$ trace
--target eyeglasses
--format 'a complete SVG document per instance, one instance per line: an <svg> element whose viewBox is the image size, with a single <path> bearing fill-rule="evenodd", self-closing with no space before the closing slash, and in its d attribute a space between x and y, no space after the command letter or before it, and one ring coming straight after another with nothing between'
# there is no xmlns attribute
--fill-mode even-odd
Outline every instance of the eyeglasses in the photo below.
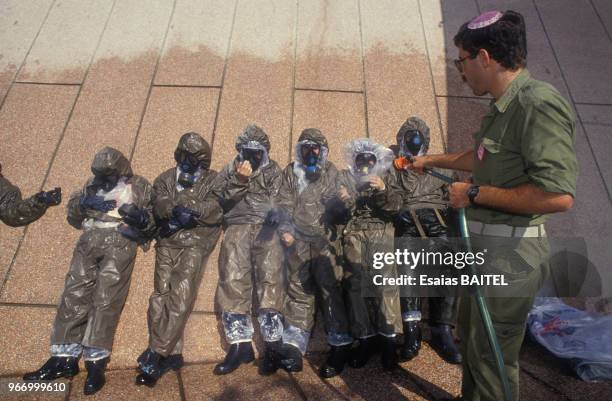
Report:
<svg viewBox="0 0 612 401"><path fill-rule="evenodd" d="M453 60L455 66L460 73L464 72L463 71L463 62L468 59L472 59L476 58L477 54L473 55L470 55Z"/></svg>

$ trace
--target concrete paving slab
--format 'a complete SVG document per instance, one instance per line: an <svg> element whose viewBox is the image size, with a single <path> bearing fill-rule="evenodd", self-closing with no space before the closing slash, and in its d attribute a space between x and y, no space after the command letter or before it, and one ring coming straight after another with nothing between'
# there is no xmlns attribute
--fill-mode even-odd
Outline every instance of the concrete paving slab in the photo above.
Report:
<svg viewBox="0 0 612 401"><path fill-rule="evenodd" d="M21 81L59 83L82 83L87 68L91 60L114 2L103 0L63 0L55 2L44 25L33 46L17 79Z"/></svg>
<svg viewBox="0 0 612 401"><path fill-rule="evenodd" d="M479 130L482 119L489 111L489 101L485 99L473 98L454 98L438 97L437 99L441 117L443 134L446 142L448 152L458 152L468 150L474 148L473 134Z"/></svg>
<svg viewBox="0 0 612 401"><path fill-rule="evenodd" d="M612 104L612 81L601 78L612 75L612 44L590 1L584 0L575 1L567 0L554 1L546 0L536 0L536 4L545 26L546 31L555 51L575 102L583 102ZM573 29L567 29L570 25Z"/></svg>
<svg viewBox="0 0 612 401"><path fill-rule="evenodd" d="M13 80L24 60L54 0L44 0L40 1L32 0L7 0L0 3L0 43L2 43L2 48L0 52L0 105L4 98Z"/></svg>
<svg viewBox="0 0 612 401"><path fill-rule="evenodd" d="M602 174L608 190L608 193L612 193L612 159L609 152L612 147L612 106L599 106L577 105L577 109L582 121L599 167L599 170Z"/></svg>
<svg viewBox="0 0 612 401"><path fill-rule="evenodd" d="M35 401L58 400L65 400L69 391L70 381L66 379L60 379L55 381L51 384L50 391L31 390L29 391L17 391L17 389L21 389L28 385L28 383L23 381L21 376L16 376L12 377L4 377L0 378L0 393L3 401ZM36 384L32 383L30 385L34 386ZM37 387L32 387L30 388L34 389Z"/></svg>
<svg viewBox="0 0 612 401"><path fill-rule="evenodd" d="M315 0L317 1L299 2L297 37L296 88L307 88L363 91L363 68L361 54L360 27L359 5L357 0L347 0L333 1Z"/></svg>
<svg viewBox="0 0 612 401"><path fill-rule="evenodd" d="M155 80L155 84L174 85L221 85L226 53L231 30L236 1L212 0L201 1L191 0L177 0L175 10L163 53Z"/></svg>
<svg viewBox="0 0 612 401"><path fill-rule="evenodd" d="M219 93L219 89L197 88L179 88L153 87L151 93L134 152L132 167L137 173L146 177L151 183L164 171L176 165L174 154L178 141L183 134L189 132L197 132L211 144L215 114Z"/></svg>
<svg viewBox="0 0 612 401"><path fill-rule="evenodd" d="M3 360L0 366L0 375L20 375L38 369L49 357L49 338L53 321L55 317L55 308L15 306L0 306L0 318L2 322L2 334L0 338L0 345L3 352Z"/></svg>
<svg viewBox="0 0 612 401"><path fill-rule="evenodd" d="M24 198L28 197L40 190L52 156L55 150L75 99L77 87L53 87L37 85L18 85L14 86L0 112L0 161L3 166L3 175L20 188ZM0 280L2 283L15 254L19 241L24 233L24 228L11 228L2 224L0 230Z"/></svg>
<svg viewBox="0 0 612 401"><path fill-rule="evenodd" d="M213 168L220 169L234 157L236 152L233 146L236 138L248 124L254 123L263 128L271 139L271 158L283 166L288 161L289 135L290 128L294 54L293 41L296 7L294 2L276 0L262 3L257 1L250 0L240 2L237 12L232 39L231 48L220 106L218 121L214 142L222 145L213 147Z"/></svg>
<svg viewBox="0 0 612 401"><path fill-rule="evenodd" d="M169 372L162 377L154 388L149 388L145 386L135 386L134 381L137 374L136 370L121 370L117 371L111 371L106 373L106 384L99 392L92 396L85 396L83 393L83 388L86 376L85 371L74 378L71 384L70 400L82 400L93 401L98 400L102 401L111 400L150 401L177 401L181 400L178 378L174 372Z"/></svg>
<svg viewBox="0 0 612 401"><path fill-rule="evenodd" d="M185 398L190 401L201 400L230 401L251 400L255 397L262 401L276 401L281 400L290 401L303 399L294 383L285 372L279 372L271 376L260 376L257 372L257 367L252 364L242 366L231 374L223 376L214 376L212 372L214 365L210 364L189 366L180 370L185 391Z"/></svg>
<svg viewBox="0 0 612 401"><path fill-rule="evenodd" d="M609 1L603 0L593 0L592 3L594 7L596 12L599 16L606 29L609 36L612 35L612 5Z"/></svg>
<svg viewBox="0 0 612 401"><path fill-rule="evenodd" d="M134 0L118 3L114 9L87 79L83 86L47 181L48 187L61 186L67 195L81 187L90 175L90 164L96 151L106 145L112 145L129 156L145 105L157 58L172 8L170 0L147 4ZM1 299L18 302L55 303L63 287L63 280L78 233L65 223L65 213L54 209L49 215L45 225L33 226L24 240L24 251L18 256L13 269L13 274ZM30 279L31 268L38 272L40 280L32 283Z"/></svg>
<svg viewBox="0 0 612 401"><path fill-rule="evenodd" d="M520 362L521 370L548 386L549 390L558 392L554 399L568 399L574 401L607 400L612 396L612 383L608 382L592 383L586 383L582 381L575 375L567 361L557 358L550 354L543 348L531 342L527 342L522 346L520 357ZM521 379L525 376L522 373Z"/></svg>
<svg viewBox="0 0 612 401"><path fill-rule="evenodd" d="M186 362L196 362L201 363L218 362L222 361L225 356L225 352L223 347L226 347L222 326L216 315L209 313L192 313L185 330L184 341L184 357Z"/></svg>
<svg viewBox="0 0 612 401"><path fill-rule="evenodd" d="M404 1L395 0L375 1L361 1L362 24L364 48L368 118L368 125L370 137L388 146L395 143L395 135L405 120L411 116L418 116L429 124L431 131L431 151L438 153L443 151L444 147L442 141L436 102L420 16L414 11L418 9L418 0Z"/></svg>
<svg viewBox="0 0 612 401"><path fill-rule="evenodd" d="M303 129L308 128L318 128L327 138L329 145L329 159L335 164L338 169L343 169L347 166L344 157L343 146L353 139L366 137L363 96L362 94L354 93L325 92L315 91L297 91L295 95L295 106L294 111L292 156L293 158L293 149Z"/></svg>
<svg viewBox="0 0 612 401"><path fill-rule="evenodd" d="M476 3L472 0L444 1L435 1L419 0L420 10L423 23L434 81L435 95L469 96L473 95L472 91L463 83L460 76L453 63L458 56L458 51L453 42L453 38L462 24L479 14Z"/></svg>
<svg viewBox="0 0 612 401"><path fill-rule="evenodd" d="M501 10L499 11L513 10L519 12L524 16L527 33L528 49L528 68L533 77L551 84L560 91L565 98L569 99L568 92L560 70L549 41L546 35L536 8L533 2L518 0L478 0L479 8L484 11L489 10Z"/></svg>

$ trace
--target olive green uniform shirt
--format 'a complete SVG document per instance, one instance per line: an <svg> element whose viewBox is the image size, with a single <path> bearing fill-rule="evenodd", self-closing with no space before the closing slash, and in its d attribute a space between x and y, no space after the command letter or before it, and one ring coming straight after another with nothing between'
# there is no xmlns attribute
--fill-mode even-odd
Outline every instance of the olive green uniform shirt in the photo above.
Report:
<svg viewBox="0 0 612 401"><path fill-rule="evenodd" d="M527 183L533 184L548 192L569 194L575 197L578 168L574 146L575 138L575 121L573 112L568 103L555 88L548 84L532 78L526 68L514 79L500 99L492 101L489 113L484 118L480 129L475 135L473 181L475 185L510 188ZM536 214L513 214L497 210L475 206L468 209L468 219L493 224L506 224L514 226L529 226L542 224L547 216Z"/></svg>

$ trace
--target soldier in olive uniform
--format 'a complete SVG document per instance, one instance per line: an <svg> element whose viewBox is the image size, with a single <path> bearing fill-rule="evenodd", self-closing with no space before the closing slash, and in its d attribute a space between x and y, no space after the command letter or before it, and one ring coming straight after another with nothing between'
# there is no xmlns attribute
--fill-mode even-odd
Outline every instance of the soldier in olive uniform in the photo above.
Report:
<svg viewBox="0 0 612 401"><path fill-rule="evenodd" d="M345 146L345 158L349 168L341 172L341 184L340 197L348 211L349 217L342 235L342 242L344 258L344 282L347 294L349 317L353 336L359 339L359 345L355 350L350 362L352 367L361 369L378 349L379 344L382 352L382 364L385 369L391 370L397 367L396 336L402 332L402 323L398 287L390 285L372 286L374 276L379 274L386 277L397 277L397 270L395 264L385 266L382 270L374 270L371 261L375 252L394 252L394 232L393 219L400 210L402 203L401 190L397 183L397 171L390 169L393 158L393 154L391 150L368 139L356 139Z"/></svg>
<svg viewBox="0 0 612 401"><path fill-rule="evenodd" d="M154 181L152 196L153 214L158 224L154 281L154 290L150 297L147 315L149 334L148 348L137 358L139 374L135 384L153 387L162 375L170 369L178 370L183 364L182 350L183 346L183 333L193 306L208 257L214 248L221 233L222 210L212 190L217 173L209 168L211 160L211 151L208 142L197 133L192 132L182 135L174 152L176 166L165 171Z"/></svg>
<svg viewBox="0 0 612 401"><path fill-rule="evenodd" d="M422 175L410 170L397 170L398 184L402 189L402 209L395 220L396 235L400 240L401 245L414 251L427 246L428 251L446 252L452 249L449 239L453 234L454 218L448 207L448 183L430 175ZM452 288L446 296L428 296L429 312L429 325L431 333L430 345L449 363L457 364L461 363L461 356L454 342L452 330L456 323L458 299L454 294L456 289ZM401 301L404 339L400 354L403 360L409 360L416 357L421 346L421 297L402 297ZM424 121L417 117L410 117L400 128L396 137L399 157L407 158L426 155L430 144L430 129ZM448 171L442 170L438 173L450 176ZM423 241L427 238L432 239L426 246Z"/></svg>
<svg viewBox="0 0 612 401"><path fill-rule="evenodd" d="M460 56L455 63L463 79L478 97L489 93L493 98L489 112L484 118L480 129L474 136L474 148L460 153L416 157L409 167L418 170L428 167L440 167L470 171L473 175L473 183L459 182L452 184L450 191L451 206L458 208L467 207L468 226L474 243L503 241L498 250L487 255L485 267L502 273L515 293L512 297L486 297L487 303L501 347L514 400L519 400L519 352L525 331L527 314L533 303L534 297L548 270L549 247L543 224L549 214L568 210L572 207L576 189L577 163L574 147L575 125L573 113L567 101L550 85L532 78L525 67L527 53L524 17L513 11L490 11L462 25L454 39ZM462 298L459 310L459 323L463 364L462 394L465 400L499 400L505 397L475 300L467 294Z"/></svg>
<svg viewBox="0 0 612 401"><path fill-rule="evenodd" d="M24 375L24 381L52 380L62 377L72 377L78 373L78 358L83 355L87 372L84 388L86 396L99 391L105 384L105 370L109 361L115 333L124 304L127 297L138 246L146 248L155 228L150 205L152 188L147 180L133 173L128 159L119 151L106 146L96 154L91 166L93 175L82 189L72 194L67 206L68 221L73 227L84 230L76 245L67 275L51 334L51 358L38 370Z"/></svg>
<svg viewBox="0 0 612 401"><path fill-rule="evenodd" d="M43 216L49 206L59 205L61 202L61 188L56 188L50 191L42 191L25 200L22 197L20 190L2 175L2 167L0 164L0 221L12 227L18 227L28 225Z"/></svg>
<svg viewBox="0 0 612 401"><path fill-rule="evenodd" d="M260 332L264 343L264 357L259 370L261 374L270 374L276 371L275 353L280 347L283 325L281 310L284 298L283 261L283 251L277 231L279 220L279 214L274 206L282 179L281 169L276 162L269 157L271 146L268 136L263 129L255 125L249 125L237 138L235 146L238 155L220 173L216 181L214 192L224 211L224 235L219 258L219 281L215 299L222 312L222 320L225 337L230 346L224 361L215 366L214 373L218 375L228 374L243 364L254 360L252 340L254 330L251 318L253 291L258 302L256 309Z"/></svg>

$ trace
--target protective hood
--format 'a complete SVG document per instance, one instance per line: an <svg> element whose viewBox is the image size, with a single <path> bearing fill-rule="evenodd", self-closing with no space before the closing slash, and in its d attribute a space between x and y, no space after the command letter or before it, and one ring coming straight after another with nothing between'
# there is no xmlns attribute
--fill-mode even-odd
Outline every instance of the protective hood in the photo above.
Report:
<svg viewBox="0 0 612 401"><path fill-rule="evenodd" d="M318 165L323 166L327 160L328 152L328 143L325 136L321 132L320 130L313 128L308 128L303 130L301 134L295 147L295 161L298 166L302 166L306 163L302 159L302 146L309 144L314 145L318 145L322 148L319 156Z"/></svg>
<svg viewBox="0 0 612 401"><path fill-rule="evenodd" d="M399 148L399 152L400 156L409 156L412 154L407 150L406 141L407 137L414 131L419 131L422 135L424 140L419 155L423 155L427 154L430 142L430 129L424 121L417 117L413 116L406 120L406 121L400 128L396 136L397 144Z"/></svg>
<svg viewBox="0 0 612 401"><path fill-rule="evenodd" d="M189 153L196 156L196 157L201 163L202 169L208 169L211 162L211 155L210 146L206 140L197 133L193 132L189 132L181 136L174 154L175 159L177 163L181 163L181 157L182 153Z"/></svg>
<svg viewBox="0 0 612 401"><path fill-rule="evenodd" d="M344 150L345 158L349 171L354 175L359 175L356 163L357 156L361 154L370 154L376 156L376 163L370 173L380 176L390 168L394 158L393 152L388 148L373 141L367 138L357 139L345 145Z"/></svg>
<svg viewBox="0 0 612 401"><path fill-rule="evenodd" d="M242 155L243 150L258 150L263 151L263 157L258 167L263 167L269 164L269 152L271 147L269 139L267 135L263 129L256 125L250 125L245 128L242 134L239 135L236 141L235 146L236 150Z"/></svg>
<svg viewBox="0 0 612 401"><path fill-rule="evenodd" d="M122 177L132 177L133 173L128 159L118 150L111 147L105 147L96 154L91 166L91 170L94 175L107 176L116 175Z"/></svg>

